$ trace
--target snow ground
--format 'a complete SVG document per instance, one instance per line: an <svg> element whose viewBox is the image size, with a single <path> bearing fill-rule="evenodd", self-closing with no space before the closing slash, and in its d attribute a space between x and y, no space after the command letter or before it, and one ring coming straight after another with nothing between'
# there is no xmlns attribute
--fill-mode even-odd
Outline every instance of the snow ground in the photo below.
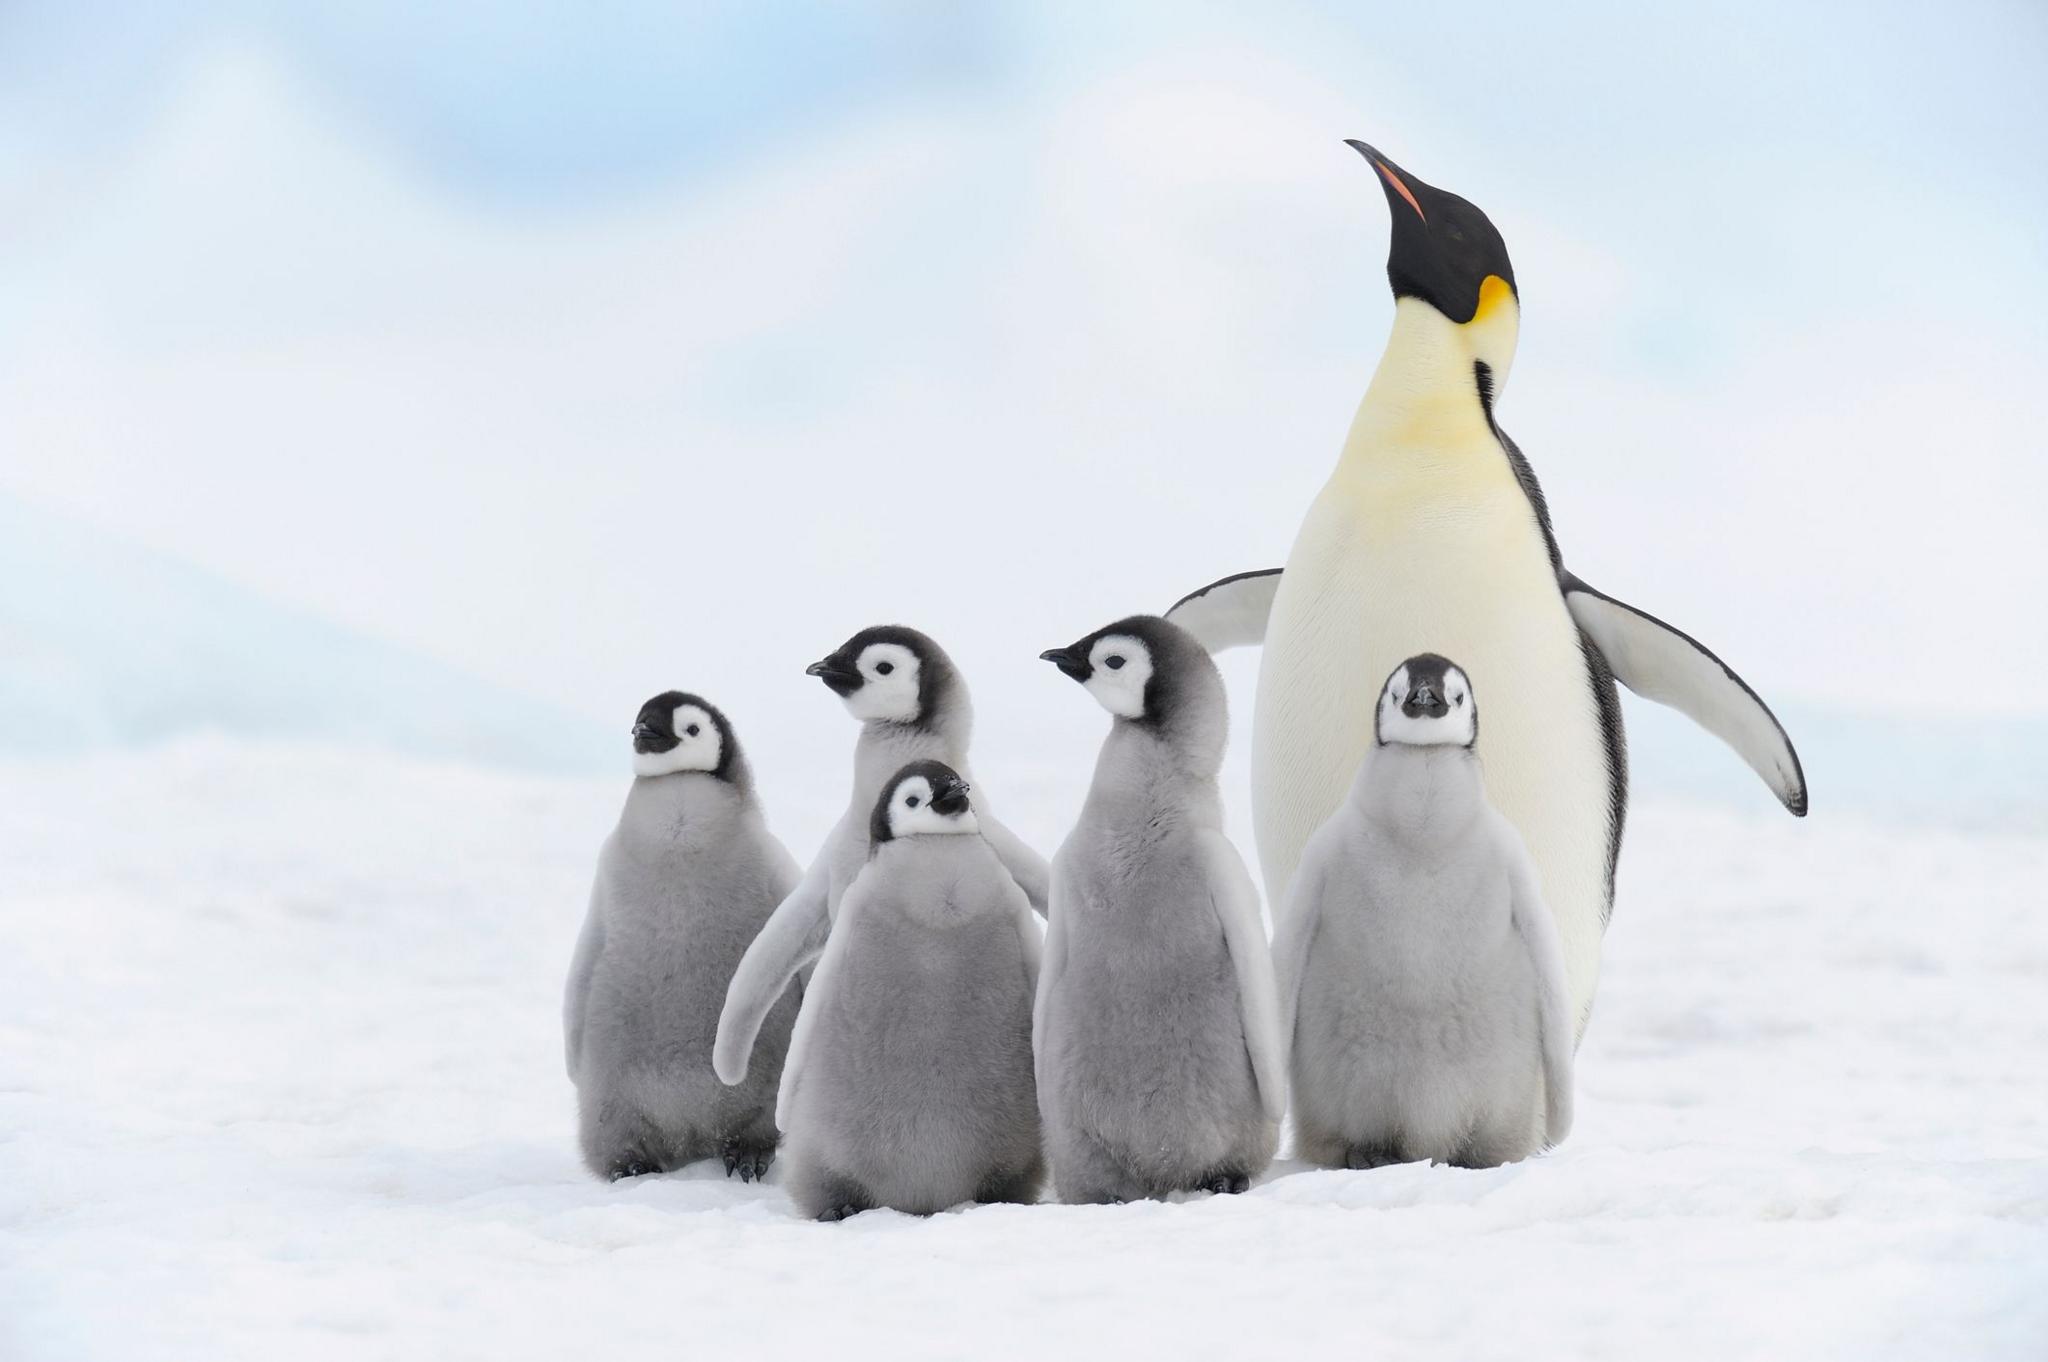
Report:
<svg viewBox="0 0 2048 1362"><path fill-rule="evenodd" d="M1371 1357L2041 1358L2048 1343L2048 840L1656 805L1635 809L1599 1010L1581 1059L1579 1128L1560 1152L1487 1173L1423 1167L1327 1174L1284 1164L1246 1196L1110 1208L984 1208L919 1220L876 1212L839 1227L798 1221L779 1189L730 1183L706 1168L606 1187L579 1170L560 1055L558 992L600 840L624 784L514 776L340 750L206 741L125 757L0 764L0 1358L623 1357L1253 1357L1324 1346ZM1025 830L1059 827L1071 793L1042 779L1004 809ZM777 827L819 826L827 810L782 811L770 786Z"/></svg>

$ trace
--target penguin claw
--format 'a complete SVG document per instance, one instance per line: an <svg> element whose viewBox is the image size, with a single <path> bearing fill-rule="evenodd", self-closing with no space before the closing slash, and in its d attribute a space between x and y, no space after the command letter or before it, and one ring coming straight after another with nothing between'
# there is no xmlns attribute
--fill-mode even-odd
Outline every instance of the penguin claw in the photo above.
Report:
<svg viewBox="0 0 2048 1362"><path fill-rule="evenodd" d="M1241 1194L1248 1190L1250 1183L1249 1176L1243 1172L1223 1171L1213 1175L1203 1182L1202 1189L1217 1194Z"/></svg>
<svg viewBox="0 0 2048 1362"><path fill-rule="evenodd" d="M1350 1170L1369 1170L1402 1162L1398 1155L1381 1149L1364 1146L1352 1146L1346 1152L1345 1167Z"/></svg>
<svg viewBox="0 0 2048 1362"><path fill-rule="evenodd" d="M773 1149L729 1144L723 1152L723 1164L728 1177L737 1175L744 1184L764 1179L774 1156Z"/></svg>
<svg viewBox="0 0 2048 1362"><path fill-rule="evenodd" d="M859 1204L848 1203L828 1208L817 1217L820 1222L829 1223L840 1222L859 1214L867 1208Z"/></svg>
<svg viewBox="0 0 2048 1362"><path fill-rule="evenodd" d="M661 1171L655 1164L636 1159L627 1159L614 1164L608 1172L608 1180L614 1182L626 1179L657 1173Z"/></svg>

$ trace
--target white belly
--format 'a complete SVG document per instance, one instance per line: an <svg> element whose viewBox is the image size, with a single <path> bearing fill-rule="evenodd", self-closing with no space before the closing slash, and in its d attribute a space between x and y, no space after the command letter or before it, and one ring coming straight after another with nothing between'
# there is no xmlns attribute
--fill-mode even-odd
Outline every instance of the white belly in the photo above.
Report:
<svg viewBox="0 0 2048 1362"><path fill-rule="evenodd" d="M1489 459L1463 465L1459 475L1380 475L1340 469L1313 504L1287 564L1266 634L1254 726L1255 828L1268 894L1277 911L1306 841L1344 798L1373 739L1374 704L1385 679L1407 656L1435 651L1463 667L1473 685L1479 712L1477 747L1489 799L1521 831L1562 936L1569 987L1582 1029L1592 1002L1608 900L1609 777L1598 712L1579 638L1557 588L1540 529L1498 450Z"/></svg>

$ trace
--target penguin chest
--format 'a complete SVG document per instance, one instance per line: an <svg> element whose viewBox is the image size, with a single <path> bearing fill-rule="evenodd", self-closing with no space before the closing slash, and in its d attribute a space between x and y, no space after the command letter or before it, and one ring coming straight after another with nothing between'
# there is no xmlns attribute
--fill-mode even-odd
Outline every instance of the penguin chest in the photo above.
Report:
<svg viewBox="0 0 2048 1362"><path fill-rule="evenodd" d="M1374 740L1374 709L1381 686L1398 664L1417 653L1436 651L1464 668L1479 706L1477 748L1489 801L1515 824L1534 858L1565 944L1575 999L1589 1002L1607 905L1606 862L1609 774L1592 683L1576 627L1567 613L1534 512L1496 445L1451 462L1389 459L1390 471L1370 475L1340 471L1313 505L1286 568L1269 627L1254 727L1255 826L1270 894L1282 894L1308 838L1341 802Z"/></svg>

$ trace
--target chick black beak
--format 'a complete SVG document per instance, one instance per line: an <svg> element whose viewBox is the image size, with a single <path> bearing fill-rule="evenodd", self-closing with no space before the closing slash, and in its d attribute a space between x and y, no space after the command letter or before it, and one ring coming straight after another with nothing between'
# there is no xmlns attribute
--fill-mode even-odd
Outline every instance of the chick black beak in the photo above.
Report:
<svg viewBox="0 0 2048 1362"><path fill-rule="evenodd" d="M635 723L631 731L634 751L641 754L666 752L678 745L679 740L662 732L652 724L642 720Z"/></svg>
<svg viewBox="0 0 2048 1362"><path fill-rule="evenodd" d="M1418 684L1403 703L1401 710L1410 717L1441 717L1447 713L1449 707L1445 699L1427 682Z"/></svg>
<svg viewBox="0 0 2048 1362"><path fill-rule="evenodd" d="M858 671L832 656L811 664L805 674L820 678L836 694L843 697L860 688L863 680Z"/></svg>
<svg viewBox="0 0 2048 1362"><path fill-rule="evenodd" d="M1055 664L1062 673L1077 681L1086 681L1090 675L1091 669L1087 661L1067 648L1055 648L1044 651L1039 655L1041 659Z"/></svg>
<svg viewBox="0 0 2048 1362"><path fill-rule="evenodd" d="M944 783L933 793L930 804L931 809L942 816L952 817L963 812L969 807L969 785L963 780L956 777Z"/></svg>

